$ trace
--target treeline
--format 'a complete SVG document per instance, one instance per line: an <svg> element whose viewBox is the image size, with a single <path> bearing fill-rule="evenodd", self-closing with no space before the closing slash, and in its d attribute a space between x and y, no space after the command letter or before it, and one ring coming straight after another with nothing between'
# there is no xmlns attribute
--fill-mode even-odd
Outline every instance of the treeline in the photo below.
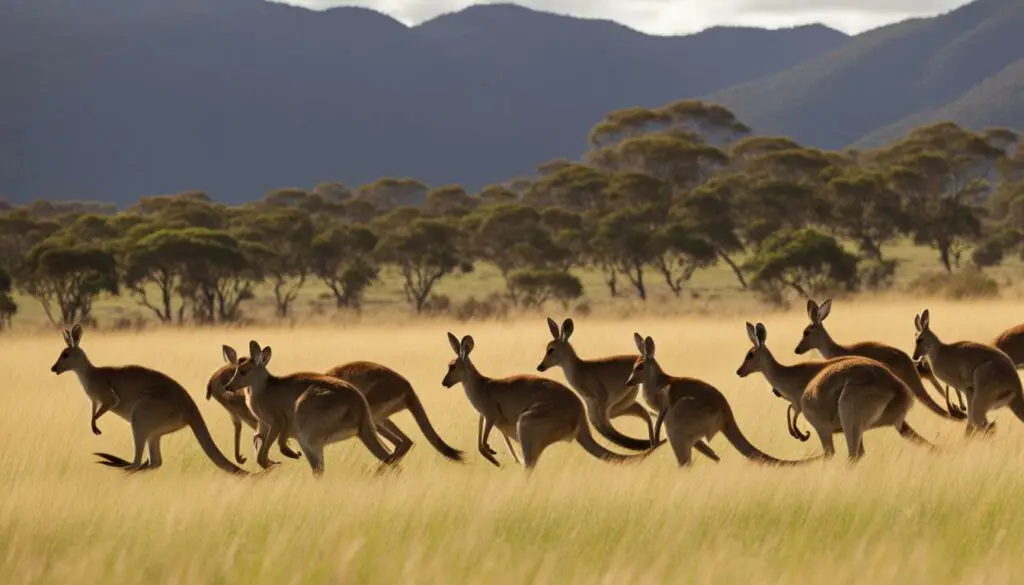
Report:
<svg viewBox="0 0 1024 585"><path fill-rule="evenodd" d="M142 197L135 206L119 211L103 204L38 201L23 208L0 204L0 326L9 325L17 311L14 290L38 300L54 325L91 322L93 303L103 294L129 295L162 323L224 323L237 321L258 285L272 290L278 317L289 317L301 287L318 280L330 290L339 309L357 309L386 266L394 267L411 308L420 313L429 308L438 281L485 261L503 276L505 300L516 307L538 307L549 301L571 302L585 293L576 273L583 268L599 271L610 294L647 298L650 279L658 279L679 297L696 272L722 261L733 271L737 285L779 303L790 295L811 296L890 286L898 266L884 255L885 245L906 236L935 250L938 262L950 274L966 260L982 268L1024 249L1024 150L1019 136L1003 128L974 133L947 122L919 128L899 141L879 150L830 152L804 147L785 137L756 136L728 110L710 103L683 100L657 109L636 108L609 113L590 133L591 148L583 162L556 160L540 165L535 174L469 193L457 184L432 188L414 179L386 178L352 189L338 183L323 183L310 190L283 189L241 206L222 205L200 192Z"/></svg>

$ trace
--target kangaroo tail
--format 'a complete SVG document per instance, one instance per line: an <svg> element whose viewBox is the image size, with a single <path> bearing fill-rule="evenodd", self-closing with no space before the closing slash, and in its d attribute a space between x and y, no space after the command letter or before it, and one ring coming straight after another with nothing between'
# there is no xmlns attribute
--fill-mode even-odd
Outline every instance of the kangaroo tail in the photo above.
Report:
<svg viewBox="0 0 1024 585"><path fill-rule="evenodd" d="M454 448L445 443L437 433L431 423L421 402L416 394L411 389L406 395L406 405L421 431L431 445L446 458L455 461L462 461L463 451Z"/></svg>
<svg viewBox="0 0 1024 585"><path fill-rule="evenodd" d="M644 459L652 453L654 449L649 449L642 453L630 455L623 455L610 451L598 443L595 439L586 420L582 419L579 423L576 438L577 442L591 455L602 460L615 463L628 463L637 462Z"/></svg>
<svg viewBox="0 0 1024 585"><path fill-rule="evenodd" d="M966 414L954 407L948 400L948 390L946 394L947 398L947 406L949 410L942 408L928 393L921 380L921 371L918 369L919 376L912 380L908 387L920 403L936 414L945 419L962 421L966 419ZM928 373L922 375L927 377L940 393L943 394L933 373L929 371Z"/></svg>
<svg viewBox="0 0 1024 585"><path fill-rule="evenodd" d="M233 464L218 448L213 440L197 406L193 402L190 409L189 425L198 442L206 455L217 467L229 473L240 475L249 475L249 473Z"/></svg>
<svg viewBox="0 0 1024 585"><path fill-rule="evenodd" d="M606 419L598 419L598 417L594 417L593 423L599 434L616 445L623 448L640 451L645 451L658 447L665 443L656 438L653 446L649 439L645 440L638 439L627 436L612 427L610 421Z"/></svg>
<svg viewBox="0 0 1024 585"><path fill-rule="evenodd" d="M725 407L726 421L722 432L732 445L743 455L749 459L761 463L782 466L792 466L806 464L821 458L821 456L795 461L778 459L759 450L750 443L740 430L730 406L726 403Z"/></svg>

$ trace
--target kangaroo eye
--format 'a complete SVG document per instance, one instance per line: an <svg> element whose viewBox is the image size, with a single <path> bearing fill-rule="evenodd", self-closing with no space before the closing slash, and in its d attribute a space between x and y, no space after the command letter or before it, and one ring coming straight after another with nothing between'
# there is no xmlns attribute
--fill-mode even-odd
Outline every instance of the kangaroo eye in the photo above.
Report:
<svg viewBox="0 0 1024 585"><path fill-rule="evenodd" d="M752 359L754 355L753 349L747 352L746 359Z"/></svg>
<svg viewBox="0 0 1024 585"><path fill-rule="evenodd" d="M807 337L809 335L810 331L808 330L804 330L803 335L805 337Z"/></svg>
<svg viewBox="0 0 1024 585"><path fill-rule="evenodd" d="M65 359L68 357L68 353L66 350L62 352L60 357L63 359Z"/></svg>
<svg viewBox="0 0 1024 585"><path fill-rule="evenodd" d="M547 347L546 353L548 354L552 353L554 348L553 347L549 347L548 349Z"/></svg>

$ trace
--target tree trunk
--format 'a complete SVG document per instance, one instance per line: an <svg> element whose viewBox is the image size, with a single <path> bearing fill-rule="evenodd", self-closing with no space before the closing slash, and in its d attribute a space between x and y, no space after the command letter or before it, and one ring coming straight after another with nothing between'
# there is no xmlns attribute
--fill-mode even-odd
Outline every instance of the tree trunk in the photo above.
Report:
<svg viewBox="0 0 1024 585"><path fill-rule="evenodd" d="M729 255L722 250L716 248L716 252L721 259L731 268L740 284L742 289L745 290L749 287L743 275L740 267L731 259Z"/></svg>

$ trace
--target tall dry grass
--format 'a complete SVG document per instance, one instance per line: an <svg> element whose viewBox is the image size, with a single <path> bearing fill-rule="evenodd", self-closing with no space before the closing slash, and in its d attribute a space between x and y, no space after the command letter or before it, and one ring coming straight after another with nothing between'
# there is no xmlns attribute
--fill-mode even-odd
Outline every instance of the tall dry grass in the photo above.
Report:
<svg viewBox="0 0 1024 585"><path fill-rule="evenodd" d="M131 454L128 424L111 414L100 421L102 437L89 432L89 405L73 374L56 377L48 370L63 346L59 334L0 337L0 581L7 583L430 583L832 583L1015 583L1023 550L1024 428L1005 410L999 412L996 438L966 444L962 425L945 422L915 405L909 421L944 449L938 456L909 444L887 429L866 434L867 457L852 469L842 458L800 469L765 468L742 459L721 436L711 442L724 459L717 466L700 457L692 469L679 470L667 446L636 466L612 466L590 458L578 446L560 443L546 452L530 478L512 463L495 435L491 439L504 468L492 468L474 451L476 416L459 387L447 391L439 385L452 355L444 331L476 337L475 362L492 377L534 371L549 335L540 319L510 323L448 325L432 322L377 327L150 331L141 334L86 332L82 346L97 365L138 363L170 373L192 392L223 451L231 451L231 424L217 405L203 400L206 377L221 364L220 344L244 348L251 337L274 348L271 371L321 370L352 359L376 359L411 378L441 436L469 453L467 464L452 464L433 451L405 412L394 419L417 443L395 476L375 476L375 461L355 440L328 448L326 476L314 481L304 460L288 460L267 476L241 480L225 476L206 460L188 430L165 440L163 469L130 477L93 463L92 451ZM795 457L821 452L815 438L806 444L791 440L785 429L785 405L758 375L740 380L735 373L748 346L741 318L712 316L628 321L578 320L574 341L583 357L632 351L633 330L655 337L661 362L671 373L700 377L718 386L732 403L741 427L755 445L776 456ZM836 303L829 329L840 342L876 338L910 350L917 302ZM943 339L988 340L1020 317L1012 302L931 305L933 327ZM791 352L806 321L801 311L765 318L769 345L784 362L801 360ZM637 437L643 430L635 421L620 419L616 425Z"/></svg>

